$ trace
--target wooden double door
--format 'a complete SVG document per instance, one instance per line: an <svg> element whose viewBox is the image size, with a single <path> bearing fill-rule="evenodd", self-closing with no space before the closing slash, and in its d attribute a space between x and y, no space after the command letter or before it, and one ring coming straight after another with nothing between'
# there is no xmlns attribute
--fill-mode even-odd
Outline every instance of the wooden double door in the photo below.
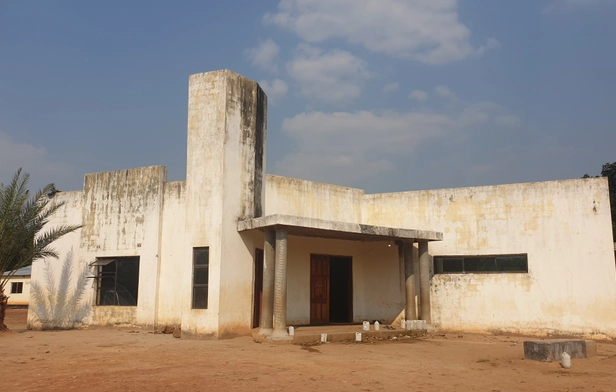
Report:
<svg viewBox="0 0 616 392"><path fill-rule="evenodd" d="M311 254L310 263L310 324L351 323L353 318L352 311L353 307L352 272L352 257L347 257Z"/></svg>

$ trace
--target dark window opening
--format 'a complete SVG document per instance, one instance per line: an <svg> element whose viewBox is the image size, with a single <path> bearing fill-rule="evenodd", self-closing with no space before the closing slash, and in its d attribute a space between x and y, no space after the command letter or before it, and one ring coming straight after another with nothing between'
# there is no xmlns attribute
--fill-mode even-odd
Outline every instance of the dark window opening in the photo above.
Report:
<svg viewBox="0 0 616 392"><path fill-rule="evenodd" d="M139 279L139 257L119 257L115 258L98 259L90 265L98 267L97 282L97 305L102 306L137 306Z"/></svg>
<svg viewBox="0 0 616 392"><path fill-rule="evenodd" d="M208 293L209 271L209 247L201 247L199 248L193 248L193 282L192 309L207 309L208 305Z"/></svg>
<svg viewBox="0 0 616 392"><path fill-rule="evenodd" d="M23 282L12 282L11 285L11 289L10 293L13 294L19 294L23 293Z"/></svg>
<svg viewBox="0 0 616 392"><path fill-rule="evenodd" d="M528 261L527 254L521 254L517 255L502 255L480 256L434 256L434 270L436 274L451 273L528 273Z"/></svg>

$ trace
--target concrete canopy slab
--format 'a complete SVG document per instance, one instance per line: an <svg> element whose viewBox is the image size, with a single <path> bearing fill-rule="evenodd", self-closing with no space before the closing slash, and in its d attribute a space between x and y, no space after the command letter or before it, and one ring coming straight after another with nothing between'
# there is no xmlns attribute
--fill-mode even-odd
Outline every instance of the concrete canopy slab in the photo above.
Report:
<svg viewBox="0 0 616 392"><path fill-rule="evenodd" d="M388 227L318 219L278 214L243 220L238 221L237 228L238 232L254 230L265 230L279 228L285 228L289 235L362 241L404 240L427 241L440 241L444 238L442 232Z"/></svg>

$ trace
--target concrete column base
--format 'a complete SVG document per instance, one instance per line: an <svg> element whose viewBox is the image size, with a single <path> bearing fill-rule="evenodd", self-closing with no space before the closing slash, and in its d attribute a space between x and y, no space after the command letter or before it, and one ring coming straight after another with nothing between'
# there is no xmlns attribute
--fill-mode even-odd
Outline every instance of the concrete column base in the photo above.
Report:
<svg viewBox="0 0 616 392"><path fill-rule="evenodd" d="M273 332L273 328L260 328L257 334L257 335L264 336L268 336L272 334Z"/></svg>

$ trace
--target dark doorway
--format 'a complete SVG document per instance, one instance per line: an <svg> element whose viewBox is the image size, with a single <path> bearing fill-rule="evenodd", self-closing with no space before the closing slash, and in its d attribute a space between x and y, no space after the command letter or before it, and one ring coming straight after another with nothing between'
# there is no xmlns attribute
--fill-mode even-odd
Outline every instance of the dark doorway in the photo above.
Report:
<svg viewBox="0 0 616 392"><path fill-rule="evenodd" d="M261 249L255 249L254 266L254 271L255 275L254 280L253 311L253 323L252 327L257 328L260 326L261 320L262 298L263 294L263 265L264 267L263 250Z"/></svg>
<svg viewBox="0 0 616 392"><path fill-rule="evenodd" d="M352 322L352 258L335 256L319 255L311 255L310 300L310 324L344 323L348 323Z"/></svg>
<svg viewBox="0 0 616 392"><path fill-rule="evenodd" d="M330 323L350 323L352 320L352 265L351 258L345 257L330 257L330 314L329 319Z"/></svg>

